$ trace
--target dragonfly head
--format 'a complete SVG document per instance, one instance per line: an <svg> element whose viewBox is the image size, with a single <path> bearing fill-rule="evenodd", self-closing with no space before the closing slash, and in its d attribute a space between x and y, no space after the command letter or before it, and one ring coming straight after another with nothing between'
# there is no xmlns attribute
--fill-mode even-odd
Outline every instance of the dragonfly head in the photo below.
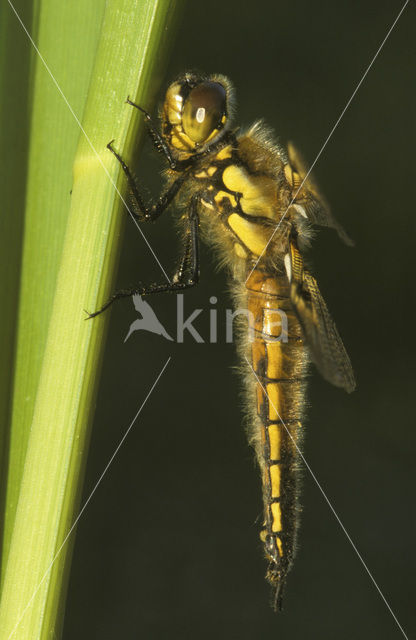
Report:
<svg viewBox="0 0 416 640"><path fill-rule="evenodd" d="M192 73L187 73L170 85L167 91L162 112L162 126L163 136L171 148L183 156L190 155L203 151L206 147L219 139L224 133L229 124L229 105L232 91L228 79L223 76L202 76Z"/></svg>

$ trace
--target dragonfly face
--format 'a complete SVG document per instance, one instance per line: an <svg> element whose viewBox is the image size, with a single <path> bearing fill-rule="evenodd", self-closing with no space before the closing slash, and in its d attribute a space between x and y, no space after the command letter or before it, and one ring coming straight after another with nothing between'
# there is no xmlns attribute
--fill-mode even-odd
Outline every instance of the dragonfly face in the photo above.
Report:
<svg viewBox="0 0 416 640"><path fill-rule="evenodd" d="M202 149L216 140L224 133L227 120L227 91L225 86L219 82L208 80L203 81L199 78L191 74L186 74L183 80L173 83L168 89L165 100L162 117L162 129L163 135L172 150L188 157L194 152Z"/></svg>
<svg viewBox="0 0 416 640"><path fill-rule="evenodd" d="M262 478L264 523L260 535L268 565L266 577L274 590L274 608L280 609L287 574L293 562L298 526L299 469L305 404L305 390L308 364L311 359L325 378L334 385L353 391L355 384L350 361L314 278L304 264L303 254L313 225L330 226L348 243L348 237L331 215L329 209L309 175L299 155L291 144L285 149L274 142L271 132L260 122L244 133L229 130L232 87L224 76L201 76L188 72L168 87L161 115L161 134L146 111L129 102L145 114L150 137L168 163L166 188L155 203L147 206L128 167L111 143L107 146L120 163L133 194L134 215L140 221L154 220L173 202L179 210L184 228L184 254L170 284L137 287L116 293L94 316L106 309L115 299L139 293L143 295L167 291L180 291L195 285L199 278L198 245L200 228L228 268L233 288L236 307L247 310L247 326L239 334L249 417L248 438L255 450Z"/></svg>

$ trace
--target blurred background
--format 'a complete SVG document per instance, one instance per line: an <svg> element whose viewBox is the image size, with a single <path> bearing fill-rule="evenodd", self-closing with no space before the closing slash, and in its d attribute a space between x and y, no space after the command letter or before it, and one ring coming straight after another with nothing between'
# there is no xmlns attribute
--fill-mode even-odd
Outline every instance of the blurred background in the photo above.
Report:
<svg viewBox="0 0 416 640"><path fill-rule="evenodd" d="M259 476L242 427L242 409L234 346L225 343L223 314L230 305L225 272L218 272L215 257L203 246L200 287L185 293L185 315L202 308L194 327L208 340L210 296L218 297L218 344L197 344L188 334L180 345L153 334L136 332L124 343L130 324L138 317L129 299L113 307L85 484L84 503L169 356L171 361L78 524L64 629L65 638L277 638L400 639L401 632L308 471L304 470L303 507L298 554L288 581L283 613L275 616L269 605L270 592L264 580L265 564L258 535L262 508ZM312 368L304 455L395 614L410 637L414 630L415 517L414 512L415 391L414 332L415 217L414 213L415 7L410 2L313 171L336 216L357 244L353 249L343 245L335 233L325 229L317 235L310 253L314 272L352 360L358 387L350 396L328 384ZM273 127L283 144L292 139L312 163L403 4L385 0L286 3L262 0L246 6L242 2L213 0L188 3L163 85L188 68L227 74L235 85L238 109L236 122L245 128L260 117ZM134 225L128 222L117 287L143 282L163 281L163 276ZM142 228L166 270L172 274L180 248L170 212L155 225ZM138 160L137 175L155 196L161 188L160 163L148 143ZM166 294L149 301L167 330L175 336L176 299Z"/></svg>

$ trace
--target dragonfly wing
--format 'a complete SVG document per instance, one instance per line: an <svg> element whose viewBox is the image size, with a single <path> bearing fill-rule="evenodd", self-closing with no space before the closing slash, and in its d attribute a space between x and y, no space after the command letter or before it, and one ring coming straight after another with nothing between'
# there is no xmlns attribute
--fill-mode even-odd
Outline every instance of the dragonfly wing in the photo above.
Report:
<svg viewBox="0 0 416 640"><path fill-rule="evenodd" d="M302 186L295 198L295 202L303 205L305 209L307 216L311 223L332 228L336 230L341 240L347 245L352 246L353 242L343 228L334 217L331 212L329 205L321 193L303 158L291 141L288 145L288 155L291 166L296 171L300 178L300 184L304 181Z"/></svg>
<svg viewBox="0 0 416 640"><path fill-rule="evenodd" d="M290 242L291 286L290 293L292 303L302 328L303 333L313 361L324 378L336 386L343 388L348 392L352 392L356 385L350 360L324 300L319 290L316 280L303 266L303 261L295 242Z"/></svg>

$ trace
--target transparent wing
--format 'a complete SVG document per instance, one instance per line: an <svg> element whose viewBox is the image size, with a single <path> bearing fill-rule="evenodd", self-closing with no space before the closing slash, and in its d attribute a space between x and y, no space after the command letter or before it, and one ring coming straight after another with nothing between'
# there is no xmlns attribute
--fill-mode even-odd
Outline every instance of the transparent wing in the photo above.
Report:
<svg viewBox="0 0 416 640"><path fill-rule="evenodd" d="M291 300L303 331L304 337L313 361L324 378L336 386L343 388L348 392L352 392L356 385L350 360L324 300L319 290L316 280L303 266L303 261L295 243L291 240L290 245L291 275Z"/></svg>
<svg viewBox="0 0 416 640"><path fill-rule="evenodd" d="M343 228L334 217L327 202L320 192L318 187L312 175L307 173L309 170L302 156L291 142L288 145L288 155L291 166L300 177L299 184L301 184L305 177L308 176L296 197L296 202L304 206L307 216L311 223L332 228L336 230L341 240L347 245L352 246L353 242Z"/></svg>

